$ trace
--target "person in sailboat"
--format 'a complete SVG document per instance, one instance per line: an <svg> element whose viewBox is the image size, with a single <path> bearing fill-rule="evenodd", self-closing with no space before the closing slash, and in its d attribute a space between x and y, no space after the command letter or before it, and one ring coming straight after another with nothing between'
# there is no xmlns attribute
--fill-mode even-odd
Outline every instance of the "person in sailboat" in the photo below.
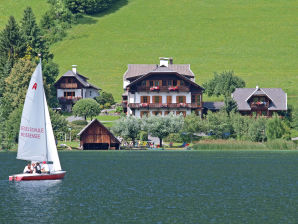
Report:
<svg viewBox="0 0 298 224"><path fill-rule="evenodd" d="M31 166L31 165L29 162L25 167L23 173L32 173L33 172Z"/></svg>
<svg viewBox="0 0 298 224"><path fill-rule="evenodd" d="M39 162L36 162L34 169L34 172L40 174L41 172L41 167Z"/></svg>
<svg viewBox="0 0 298 224"><path fill-rule="evenodd" d="M43 161L42 164L41 172L44 173L49 173L49 167L47 163L45 162L47 161Z"/></svg>

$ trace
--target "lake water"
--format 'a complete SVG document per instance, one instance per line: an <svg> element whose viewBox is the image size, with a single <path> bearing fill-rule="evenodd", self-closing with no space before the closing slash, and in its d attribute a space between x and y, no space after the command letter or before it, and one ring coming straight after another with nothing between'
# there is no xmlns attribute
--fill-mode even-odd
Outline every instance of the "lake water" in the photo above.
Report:
<svg viewBox="0 0 298 224"><path fill-rule="evenodd" d="M204 152L200 151L169 152L165 151L116 151L110 152L86 151L84 152L59 152L62 166L68 172L64 180L56 181L8 182L8 176L23 170L25 162L15 160L16 153L0 153L0 223L160 223L298 223L298 152L280 151L208 151Z"/></svg>

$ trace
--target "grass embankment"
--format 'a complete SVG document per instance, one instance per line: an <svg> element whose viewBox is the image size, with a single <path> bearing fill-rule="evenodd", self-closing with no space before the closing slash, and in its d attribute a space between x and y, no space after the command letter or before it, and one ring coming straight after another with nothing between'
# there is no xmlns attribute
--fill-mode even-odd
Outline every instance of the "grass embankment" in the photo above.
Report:
<svg viewBox="0 0 298 224"><path fill-rule="evenodd" d="M297 0L283 1L279 0L275 1L258 0L248 1L242 0L238 1L230 0L199 1L195 0L184 1L162 0L120 0L111 12L83 18L80 23L69 30L67 38L51 47L55 55L55 60L60 66L60 73L62 74L71 68L72 64L78 64L78 71L90 78L90 82L109 92L112 92L116 100L119 101L122 93L122 76L126 70L129 63L144 64L151 63L156 64L160 56L174 56L174 63L189 63L196 76L197 83L201 84L213 77L213 71L232 70L246 81L248 87L281 87L288 95L288 103L298 105L298 95L297 91L298 75L298 65L296 61L298 56L297 43L298 29L293 28L298 26L297 11ZM211 100L204 96L204 100Z"/></svg>
<svg viewBox="0 0 298 224"><path fill-rule="evenodd" d="M37 19L37 20L39 24L40 19L45 12L49 9L49 5L46 0L0 0L0 30L2 30L6 25L10 16L14 16L18 22L19 21L23 18L23 13L25 8L29 6L32 7L34 13Z"/></svg>
<svg viewBox="0 0 298 224"><path fill-rule="evenodd" d="M193 145L191 148L195 150L293 150L298 149L298 144L295 144L294 142L282 140L277 140L271 141L264 143L259 143L246 141L228 140L203 140L198 143Z"/></svg>

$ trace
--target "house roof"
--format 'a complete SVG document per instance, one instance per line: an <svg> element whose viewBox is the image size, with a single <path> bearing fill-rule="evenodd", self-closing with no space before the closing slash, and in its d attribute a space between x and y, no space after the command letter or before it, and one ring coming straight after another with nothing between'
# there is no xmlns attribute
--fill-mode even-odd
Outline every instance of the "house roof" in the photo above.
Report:
<svg viewBox="0 0 298 224"><path fill-rule="evenodd" d="M159 70L158 72L166 71L166 70L179 73L179 74L191 77L192 78L194 78L194 74L191 70L190 68L190 64L169 64L168 67L161 66L154 64L128 64L128 68L127 70L124 74L124 79L127 79L144 75L149 73L150 72L157 71L157 69Z"/></svg>
<svg viewBox="0 0 298 224"><path fill-rule="evenodd" d="M86 125L77 135L80 136L94 123L97 123L109 133L112 138L114 138L114 140L120 144L119 140L109 131L110 130L106 128L101 122L96 119L93 120Z"/></svg>
<svg viewBox="0 0 298 224"><path fill-rule="evenodd" d="M91 84L87 82L88 78L78 73L74 73L73 71L69 70L64 74L57 80L55 84L59 82L63 77L73 77L77 79L85 88L93 88L99 90L101 89L97 87L96 86Z"/></svg>
<svg viewBox="0 0 298 224"><path fill-rule="evenodd" d="M151 75L157 73L163 73L167 74L171 73L176 75L185 81L190 83L195 86L203 90L205 89L199 85L191 80L180 74L178 72L169 70L167 67L162 67L164 66L157 68L153 71L150 72L145 75L142 76L130 83L130 84L126 86L129 87L141 81Z"/></svg>
<svg viewBox="0 0 298 224"><path fill-rule="evenodd" d="M224 102L203 102L203 107L209 110L219 110L224 106Z"/></svg>
<svg viewBox="0 0 298 224"><path fill-rule="evenodd" d="M280 110L287 110L287 94L280 88L236 88L234 92L232 94L232 98L237 102L238 110L248 110L250 111L251 109L249 105L249 99L254 96L267 96L270 100L272 102L270 102L268 110L273 110L271 111Z"/></svg>

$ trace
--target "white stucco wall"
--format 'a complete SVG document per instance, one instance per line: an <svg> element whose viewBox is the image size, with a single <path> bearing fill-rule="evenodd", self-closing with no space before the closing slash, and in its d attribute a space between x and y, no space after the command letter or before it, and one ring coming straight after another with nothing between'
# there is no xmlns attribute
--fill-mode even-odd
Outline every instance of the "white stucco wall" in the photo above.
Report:
<svg viewBox="0 0 298 224"><path fill-rule="evenodd" d="M99 96L99 94L98 90L94 89L83 89L84 95L83 99L84 98L93 98Z"/></svg>
<svg viewBox="0 0 298 224"><path fill-rule="evenodd" d="M168 111L173 112L174 115L176 115L176 112L179 111L186 111L187 116L188 115L191 114L191 110L189 109L183 108L185 109L179 108L181 109L168 110L170 109L159 109L155 108L157 109L149 109L150 116L151 114L152 116L152 112L155 111L160 111L162 112L162 116L165 116L165 111ZM148 111L148 109L136 109L135 111L135 115L136 117L140 117L141 113L141 111ZM127 115L129 115L133 114L131 113L129 114ZM128 107L128 111L130 110Z"/></svg>
<svg viewBox="0 0 298 224"><path fill-rule="evenodd" d="M129 83L131 82L127 80L123 80L123 89L126 89L127 85L131 84Z"/></svg>
<svg viewBox="0 0 298 224"><path fill-rule="evenodd" d="M176 103L176 96L186 96L186 103L191 103L191 93L181 92L168 92L170 93L164 92L143 92L137 92L134 94L130 94L135 96L131 97L129 97L129 102L127 103L141 103L141 96L150 96L150 103L152 103L152 96L162 96L162 103L167 103L167 96L172 96L172 103Z"/></svg>
<svg viewBox="0 0 298 224"><path fill-rule="evenodd" d="M60 97L64 97L64 92L75 92L75 97L82 97L81 94L81 89L57 89L57 95L58 99Z"/></svg>

